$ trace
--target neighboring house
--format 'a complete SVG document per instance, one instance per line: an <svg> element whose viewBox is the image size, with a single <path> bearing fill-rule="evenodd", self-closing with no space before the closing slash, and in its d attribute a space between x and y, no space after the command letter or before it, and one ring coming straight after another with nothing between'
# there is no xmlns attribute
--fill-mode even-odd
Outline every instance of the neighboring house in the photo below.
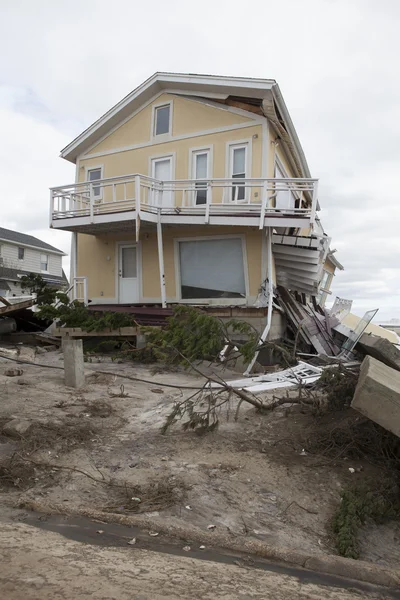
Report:
<svg viewBox="0 0 400 600"><path fill-rule="evenodd" d="M7 297L21 296L25 294L29 295L29 290L21 290L21 277L32 273L41 275L47 283L62 288L69 284L62 269L62 257L66 255L61 251L35 237L0 227L0 296Z"/></svg>
<svg viewBox="0 0 400 600"><path fill-rule="evenodd" d="M323 264L333 273L337 265L327 260L330 240L316 220L318 206L317 179L312 178L300 143L278 86L274 80L165 73L156 73L111 109L62 150L61 157L76 164L76 181L67 186L51 188L51 227L72 232L71 277L77 299L84 299L82 281L87 282L88 297L94 305L141 304L167 306L178 302L205 306L247 308L246 316L262 307L268 307L262 314L272 313L272 291L274 286L281 285L305 295L318 295L323 282L323 294L329 293L329 282L324 277Z"/></svg>

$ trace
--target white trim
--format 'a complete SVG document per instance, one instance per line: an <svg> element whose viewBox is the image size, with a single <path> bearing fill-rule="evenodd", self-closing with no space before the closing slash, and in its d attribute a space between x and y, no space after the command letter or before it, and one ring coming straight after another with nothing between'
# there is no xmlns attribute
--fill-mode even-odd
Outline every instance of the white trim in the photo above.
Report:
<svg viewBox="0 0 400 600"><path fill-rule="evenodd" d="M176 294L176 300L178 303L201 304L217 304L217 302L221 304L247 304L249 297L249 281L246 238L246 234L229 234L225 235L195 236L174 238L174 263ZM190 299L182 299L181 290L181 278L180 267L179 244L181 242L216 240L222 239L240 239L242 243L242 251L245 287L245 298L212 298Z"/></svg>
<svg viewBox="0 0 400 600"><path fill-rule="evenodd" d="M269 151L269 127L268 120L264 117L262 125L262 141L261 156L262 160L261 167L261 178L268 178L268 173Z"/></svg>
<svg viewBox="0 0 400 600"><path fill-rule="evenodd" d="M214 144L208 145L190 148L188 154L188 179L195 179L196 174L194 168L194 157L198 154L207 153L207 179L213 179L213 171L214 163L213 154ZM191 195L190 202L193 207L194 205L195 192L190 192L190 197ZM211 194L212 192L211 187L208 193ZM212 201L211 196L209 201Z"/></svg>
<svg viewBox="0 0 400 600"><path fill-rule="evenodd" d="M156 141L156 140L160 143L167 142L171 140L173 136L173 99L165 102L161 102L157 104L152 104L152 111L150 128L150 141ZM169 127L168 132L164 134L160 134L156 135L155 131L156 125L156 115L157 109L167 106L169 106Z"/></svg>
<svg viewBox="0 0 400 600"><path fill-rule="evenodd" d="M89 165L91 166L85 165L85 182L89 183L93 183L89 178L89 172L91 171L100 170L100 180L104 179L104 167L103 163L98 165ZM98 186L96 186L100 188L100 194L98 195L94 195L93 193L93 199L96 203L97 200L102 200L103 198L103 186L99 185ZM95 185L92 186L95 187Z"/></svg>
<svg viewBox="0 0 400 600"><path fill-rule="evenodd" d="M149 100L145 102L137 109L136 109L120 122L113 127L97 140L93 144L89 145L84 152L80 154L77 160L99 155L100 156L103 154L99 153L95 153L94 155L86 154L92 149L101 143L130 120L146 108L153 102L162 95L166 93L164 90L153 95Z"/></svg>
<svg viewBox="0 0 400 600"><path fill-rule="evenodd" d="M171 165L171 180L175 180L176 160L176 152L170 152L168 153L149 156L149 164L148 169L149 177L155 179L155 168L153 173L153 167L154 163L164 161L162 160L170 159ZM171 191L171 207L175 207L175 191ZM157 221L157 218L154 220Z"/></svg>
<svg viewBox="0 0 400 600"><path fill-rule="evenodd" d="M291 175L289 175L282 161L276 152L275 151L274 169L273 178L277 177L276 176L276 168L277 166L282 173L283 177L284 178L291 178Z"/></svg>
<svg viewBox="0 0 400 600"><path fill-rule="evenodd" d="M251 128L260 126L260 123L240 123L206 130L184 134L176 136L171 136L167 141L174 142L196 137L200 137L210 135L241 129ZM110 155L157 145L165 143L167 140L158 140L158 137L164 137L162 136L157 136L156 138L149 141L122 147L110 150L106 150L91 154L80 155L80 159L83 160L97 158Z"/></svg>
<svg viewBox="0 0 400 600"><path fill-rule="evenodd" d="M188 86L188 91L193 92L192 88L197 86L199 93L203 93L203 89L211 86L215 88L219 86L222 89L214 89L212 93L222 93L226 96L230 95L242 95L246 89L246 94L262 99L268 91L278 87L275 81L270 79L262 79L218 76L202 75L192 75L172 73L157 72L149 78L114 106L65 147L61 152L61 157L70 160L74 158L71 155L80 145L108 122L115 117L123 110L147 92L158 85L158 89L163 88L164 94L166 89L171 89L171 84L181 84Z"/></svg>
<svg viewBox="0 0 400 600"><path fill-rule="evenodd" d="M120 246L128 245L129 246L136 246L137 277L138 281L138 303L142 303L142 262L141 241L137 242L133 240L121 241L120 240L115 242L115 296L116 304L120 304L119 274L119 268ZM108 301L103 303L113 303Z"/></svg>
<svg viewBox="0 0 400 600"><path fill-rule="evenodd" d="M201 131L190 134L183 134L180 136L173 136L173 100L158 103L152 107L152 111L149 141L115 150L106 150L91 154L89 152L142 111L163 95L173 95L178 98L183 98L184 100L196 102L208 105L221 110L249 118L256 124L262 124L266 119L258 115L233 107L214 102L205 101L200 98L185 98L182 96L190 96L191 94L182 90L171 90L167 89L159 92L152 97L133 112L87 148L83 153L79 155L78 162L80 158L92 158L110 153L126 151L131 149L135 149L169 141L175 141L181 139L186 139L187 137L203 135ZM167 134L164 134L166 139L158 139L163 136L153 136L154 108L168 104L170 101L172 105L172 110L170 113L170 133L167 140ZM225 131L241 127L254 126L251 122L247 123L238 123L235 125L222 127L211 130L205 130L207 134L221 131ZM203 97L208 95L201 92ZM222 98L226 98L225 94Z"/></svg>
<svg viewBox="0 0 400 600"><path fill-rule="evenodd" d="M202 104L227 112L240 116L247 118L251 121L253 121L258 124L262 124L265 118L252 112L232 106L215 102L210 99L205 99L201 97L187 99L190 101L196 102ZM177 93L175 92L169 92L172 93ZM185 92L182 92L183 95Z"/></svg>
<svg viewBox="0 0 400 600"><path fill-rule="evenodd" d="M234 148L240 148L244 147L246 152L245 159L245 178L252 178L252 138L249 138L240 140L230 141L226 143L225 170L225 178L232 179L233 161L233 152ZM248 196L251 191L249 188L245 188L245 198L237 201L240 202L247 203L249 200Z"/></svg>

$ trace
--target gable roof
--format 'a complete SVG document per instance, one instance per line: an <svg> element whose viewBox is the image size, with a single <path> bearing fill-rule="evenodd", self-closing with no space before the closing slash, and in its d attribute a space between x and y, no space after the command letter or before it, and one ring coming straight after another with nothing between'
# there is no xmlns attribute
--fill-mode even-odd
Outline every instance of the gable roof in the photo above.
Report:
<svg viewBox="0 0 400 600"><path fill-rule="evenodd" d="M11 230L0 227L0 241L8 241L12 243L19 244L22 246L29 246L59 254L66 256L66 254L62 251L33 236Z"/></svg>
<svg viewBox="0 0 400 600"><path fill-rule="evenodd" d="M231 96L248 100L256 100L264 115L272 121L293 153L295 162L300 176L305 177L311 177L306 159L278 85L274 79L265 79L208 75L156 72L86 129L61 151L61 157L74 163L79 155L99 140L111 130L155 96L163 92L190 95L222 101Z"/></svg>

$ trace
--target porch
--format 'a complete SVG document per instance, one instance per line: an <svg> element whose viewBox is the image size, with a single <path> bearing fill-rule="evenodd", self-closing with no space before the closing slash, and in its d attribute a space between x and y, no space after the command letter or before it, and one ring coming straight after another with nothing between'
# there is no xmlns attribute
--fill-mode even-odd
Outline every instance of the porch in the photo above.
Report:
<svg viewBox="0 0 400 600"><path fill-rule="evenodd" d="M264 179L260 178L207 179L162 181L140 174L123 176L62 186L50 189L50 227L59 229L96 235L101 230L111 225L117 230L127 226L135 228L137 241L141 224L202 225L241 225L257 227L306 228L313 224L318 206L317 195L318 183L317 179L283 178Z"/></svg>

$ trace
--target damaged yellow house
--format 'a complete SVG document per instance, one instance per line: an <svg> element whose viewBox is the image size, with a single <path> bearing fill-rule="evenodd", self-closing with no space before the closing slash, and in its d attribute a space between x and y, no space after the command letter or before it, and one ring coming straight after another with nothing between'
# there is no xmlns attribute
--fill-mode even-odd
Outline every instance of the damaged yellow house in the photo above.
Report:
<svg viewBox="0 0 400 600"><path fill-rule="evenodd" d="M165 307L179 302L214 307L264 308L263 316L271 320L273 288L279 284L301 294L317 296L324 302L335 269L340 263L330 261L329 241L318 219L318 181L311 177L302 148L278 86L275 80L166 73L156 73L111 109L62 150L61 157L76 164L76 182L51 189L51 227L72 232L71 273L74 297L94 305L158 305Z"/></svg>

